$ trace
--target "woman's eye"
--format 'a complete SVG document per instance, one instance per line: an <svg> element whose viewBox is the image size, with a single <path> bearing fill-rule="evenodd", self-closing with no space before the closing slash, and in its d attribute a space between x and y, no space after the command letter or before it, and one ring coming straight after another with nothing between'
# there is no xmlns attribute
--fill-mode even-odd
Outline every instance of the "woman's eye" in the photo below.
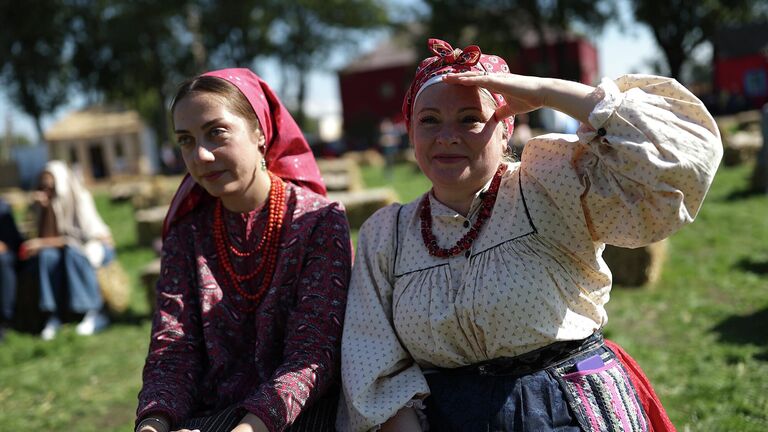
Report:
<svg viewBox="0 0 768 432"><path fill-rule="evenodd" d="M422 124L433 124L438 122L437 118L434 116L425 116L419 118L419 123Z"/></svg>
<svg viewBox="0 0 768 432"><path fill-rule="evenodd" d="M482 122L482 119L478 116L473 115L463 116L462 121L464 123L478 123Z"/></svg>
<svg viewBox="0 0 768 432"><path fill-rule="evenodd" d="M213 137L219 137L227 133L226 129L222 128L214 128L210 130L209 134Z"/></svg>
<svg viewBox="0 0 768 432"><path fill-rule="evenodd" d="M178 137L177 138L177 142L180 147L184 147L192 144L193 141L191 137L187 135L183 135Z"/></svg>

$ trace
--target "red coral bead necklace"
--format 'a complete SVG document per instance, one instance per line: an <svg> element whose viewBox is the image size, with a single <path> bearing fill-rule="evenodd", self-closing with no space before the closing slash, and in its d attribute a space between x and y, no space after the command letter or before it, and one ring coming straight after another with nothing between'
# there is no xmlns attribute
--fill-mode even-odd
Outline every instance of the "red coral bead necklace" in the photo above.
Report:
<svg viewBox="0 0 768 432"><path fill-rule="evenodd" d="M432 231L432 220L429 193L422 198L420 215L422 239L430 255L442 258L448 258L459 254L470 248L478 236L482 228L490 216L496 200L502 177L508 165L501 163L495 173L488 190L484 194L477 218L469 231L450 248L446 249L442 248L437 244L437 240Z"/></svg>
<svg viewBox="0 0 768 432"><path fill-rule="evenodd" d="M271 186L268 198L269 203L268 220L259 243L252 251L241 251L232 244L226 231L223 220L223 205L220 199L217 201L214 216L214 238L218 257L228 276L232 287L244 298L251 302L247 310L253 310L257 305L270 286L275 270L281 229L284 220L286 187L283 181L273 173L269 172ZM244 275L236 272L229 255L230 253L239 257L247 257L260 250L262 251L262 257L256 269ZM252 293L247 292L240 284L251 279L259 274L263 274L263 278L257 289Z"/></svg>

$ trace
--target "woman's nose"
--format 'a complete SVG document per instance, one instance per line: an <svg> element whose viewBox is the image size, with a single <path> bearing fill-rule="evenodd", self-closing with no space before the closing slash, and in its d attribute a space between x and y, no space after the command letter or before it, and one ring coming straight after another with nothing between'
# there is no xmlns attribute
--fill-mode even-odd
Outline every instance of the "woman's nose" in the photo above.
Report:
<svg viewBox="0 0 768 432"><path fill-rule="evenodd" d="M449 145L451 144L455 144L459 142L458 134L454 128L448 125L444 125L438 132L436 136L438 143Z"/></svg>
<svg viewBox="0 0 768 432"><path fill-rule="evenodd" d="M210 162L214 160L214 156L210 150L204 143L201 143L196 146L195 155L196 159L201 162Z"/></svg>

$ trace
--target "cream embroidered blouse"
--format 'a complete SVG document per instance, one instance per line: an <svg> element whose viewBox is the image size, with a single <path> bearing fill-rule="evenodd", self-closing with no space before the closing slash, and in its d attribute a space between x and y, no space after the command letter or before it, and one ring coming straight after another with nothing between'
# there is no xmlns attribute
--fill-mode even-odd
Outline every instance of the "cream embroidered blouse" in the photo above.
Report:
<svg viewBox="0 0 768 432"><path fill-rule="evenodd" d="M418 200L405 205L392 205L377 212L361 229L348 300L342 346L343 397L336 426L342 431L365 431L379 426L403 407L430 393L422 371L431 367L452 368L504 356L515 356L558 341L585 338L608 322L604 306L609 299L612 274L601 257L605 243L626 247L637 247L665 238L696 217L723 153L718 128L702 103L674 79L635 75L602 82L596 91L605 95L576 135L549 134L529 140L519 163L511 164L504 177L493 212L467 256L463 254L447 259L430 256L421 239ZM475 218L481 201L478 193L466 219L431 197L434 234L441 247L449 247L462 237Z"/></svg>

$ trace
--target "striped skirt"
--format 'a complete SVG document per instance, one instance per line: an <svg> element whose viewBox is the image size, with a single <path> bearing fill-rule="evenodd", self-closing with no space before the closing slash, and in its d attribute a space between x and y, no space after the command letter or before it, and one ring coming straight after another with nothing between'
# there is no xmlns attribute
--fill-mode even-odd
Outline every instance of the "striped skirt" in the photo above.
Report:
<svg viewBox="0 0 768 432"><path fill-rule="evenodd" d="M336 412L339 394L336 389L318 400L301 413L294 423L285 431L289 432L334 432ZM245 416L246 412L238 406L232 406L211 416L199 417L186 420L176 427L176 429L200 430L202 432L230 432L241 420Z"/></svg>

